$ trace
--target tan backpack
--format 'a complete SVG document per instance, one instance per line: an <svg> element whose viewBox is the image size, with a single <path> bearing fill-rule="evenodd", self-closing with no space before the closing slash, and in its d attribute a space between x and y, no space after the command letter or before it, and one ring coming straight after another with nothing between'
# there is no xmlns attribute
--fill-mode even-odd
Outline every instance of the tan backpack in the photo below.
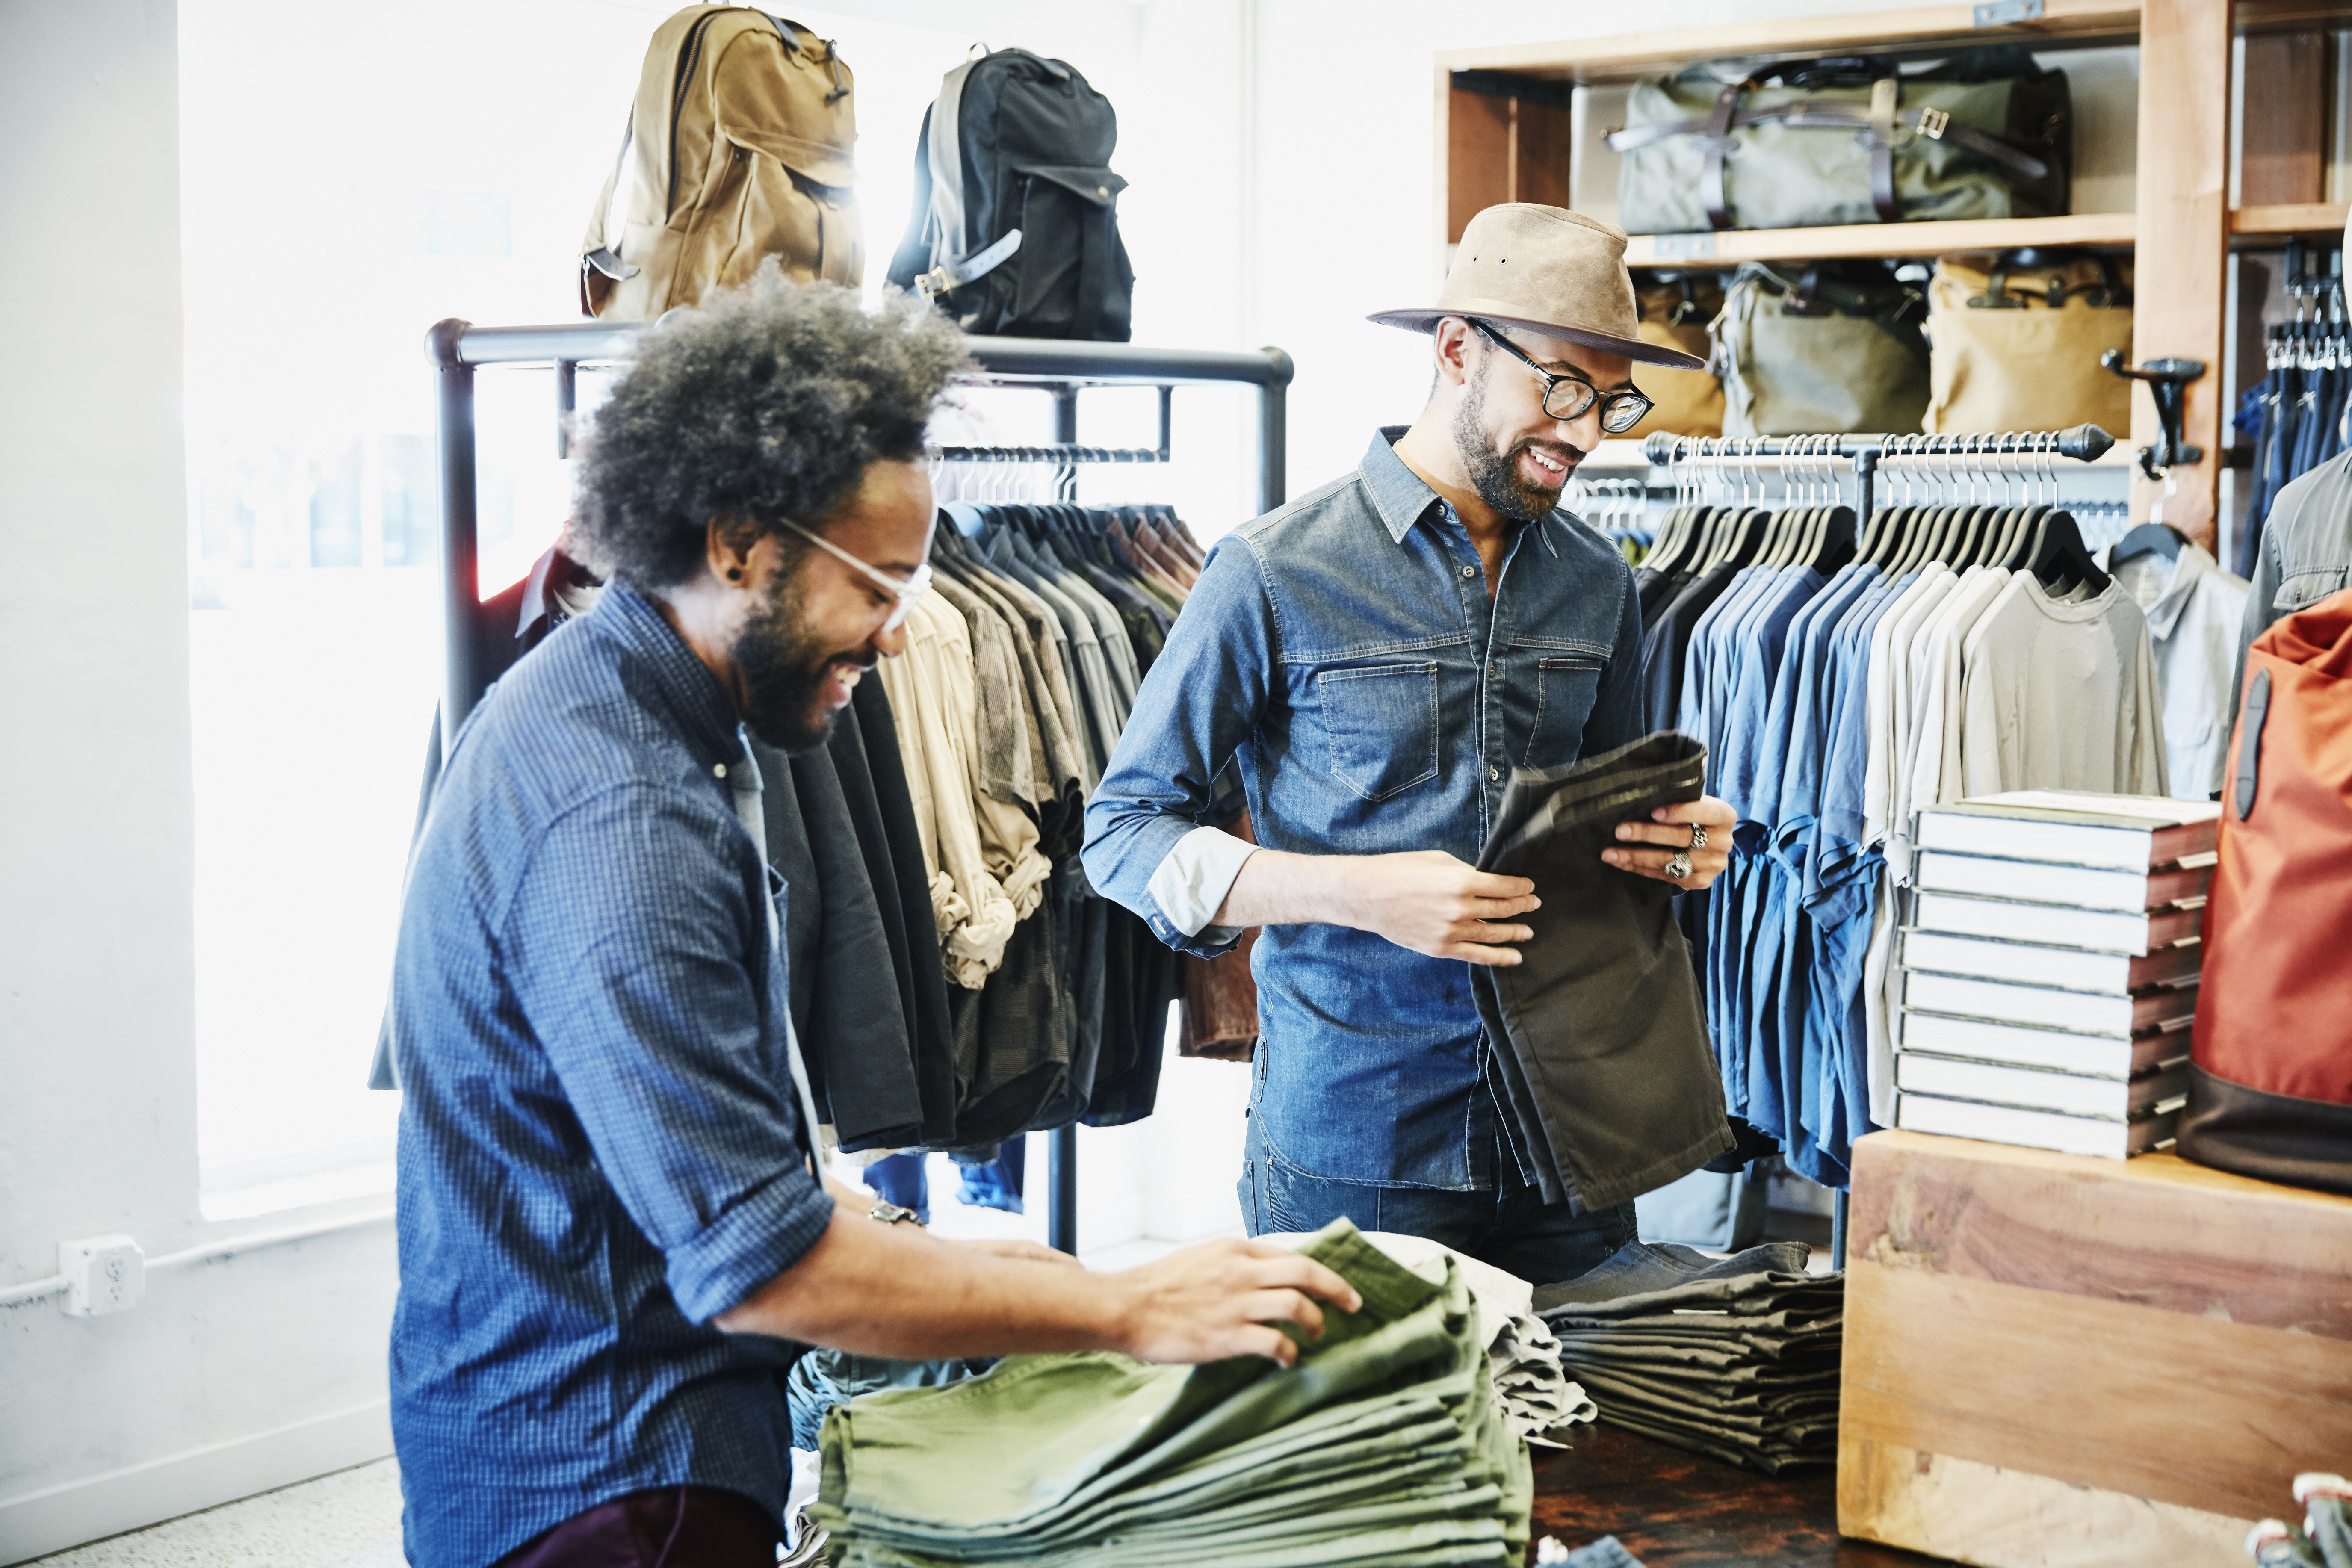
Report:
<svg viewBox="0 0 2352 1568"><path fill-rule="evenodd" d="M583 314L608 320L649 320L674 307L695 305L708 289L745 282L766 256L776 255L788 277L858 285L865 268L861 221L855 195L853 77L831 44L795 24L751 7L708 5L679 11L658 27L649 46L621 154L597 204L583 245L580 290Z"/></svg>

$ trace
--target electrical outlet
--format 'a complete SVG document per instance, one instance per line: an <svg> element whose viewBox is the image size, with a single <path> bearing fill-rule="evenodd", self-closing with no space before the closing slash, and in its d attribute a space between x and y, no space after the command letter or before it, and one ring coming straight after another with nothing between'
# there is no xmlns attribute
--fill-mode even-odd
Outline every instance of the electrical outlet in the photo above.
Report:
<svg viewBox="0 0 2352 1568"><path fill-rule="evenodd" d="M111 1233L59 1243L59 1271L69 1286L60 1306L68 1316L93 1317L127 1310L137 1304L143 1293L144 1256L131 1236Z"/></svg>

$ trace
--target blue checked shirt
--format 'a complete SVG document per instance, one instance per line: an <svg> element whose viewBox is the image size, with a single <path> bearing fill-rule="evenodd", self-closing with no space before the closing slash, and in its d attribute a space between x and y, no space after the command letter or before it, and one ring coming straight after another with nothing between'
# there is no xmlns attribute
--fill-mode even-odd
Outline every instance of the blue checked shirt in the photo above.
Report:
<svg viewBox="0 0 2352 1568"><path fill-rule="evenodd" d="M1171 947L1210 955L1238 936L1193 918L1223 900L1205 872L1159 879L1160 893L1182 887L1194 908L1173 918L1155 894L1155 879L1208 808L1212 781L1235 763L1260 847L1310 855L1437 849L1475 863L1513 768L1555 769L1640 738L1640 619L1630 569L1601 535L1558 510L1515 531L1491 600L1475 544L1453 510L1393 454L1396 428L1380 431L1357 471L1220 540L1149 675L1088 811L1084 865L1094 886L1139 913ZM1496 1181L1496 1109L1481 1077L1485 1053L1466 963L1422 956L1371 933L1327 924L1268 926L1254 952L1262 1024L1251 1110L1272 1158L1313 1176L1371 1184L1475 1191Z"/></svg>
<svg viewBox="0 0 2352 1568"><path fill-rule="evenodd" d="M580 620L523 658L477 707L444 773L412 864L394 962L391 1027L402 1089L397 1197L401 1281L391 1344L392 1418L404 1480L406 1552L420 1568L478 1568L577 1512L627 1492L688 1483L730 1489L782 1513L789 1474L789 1426L777 1375L789 1358L783 1342L722 1333L709 1323L799 1259L826 1226L834 1205L807 1171L786 1049L786 978L768 931L769 875L731 802L750 761L719 682L646 599L617 584Z"/></svg>

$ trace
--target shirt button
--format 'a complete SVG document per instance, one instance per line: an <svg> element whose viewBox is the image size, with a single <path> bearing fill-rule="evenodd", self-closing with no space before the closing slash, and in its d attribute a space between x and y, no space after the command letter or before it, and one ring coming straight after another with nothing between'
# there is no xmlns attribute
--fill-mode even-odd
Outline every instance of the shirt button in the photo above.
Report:
<svg viewBox="0 0 2352 1568"><path fill-rule="evenodd" d="M1488 679L1499 679L1501 676L1501 670L1499 661L1490 661L1487 669Z"/></svg>
<svg viewBox="0 0 2352 1568"><path fill-rule="evenodd" d="M1498 766L1490 764L1489 772L1490 780L1499 781L1501 777L1501 772Z"/></svg>
<svg viewBox="0 0 2352 1568"><path fill-rule="evenodd" d="M1462 575L1465 578L1471 578L1477 575L1477 568L1470 565L1465 565L1462 569Z"/></svg>
<svg viewBox="0 0 2352 1568"><path fill-rule="evenodd" d="M727 769L724 763L714 764L713 772L716 778L724 779L727 775Z"/></svg>

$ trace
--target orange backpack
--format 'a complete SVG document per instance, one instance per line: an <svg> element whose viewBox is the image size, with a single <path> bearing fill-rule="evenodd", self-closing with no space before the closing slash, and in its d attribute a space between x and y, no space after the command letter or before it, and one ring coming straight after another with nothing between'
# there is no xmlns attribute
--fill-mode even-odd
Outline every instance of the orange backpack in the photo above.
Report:
<svg viewBox="0 0 2352 1568"><path fill-rule="evenodd" d="M2204 925L2205 955L2194 1028L2189 1096L2177 1146L2186 1159L2258 1178L2352 1194L2352 589L2279 620L2252 644L2224 786L2218 855Z"/></svg>

